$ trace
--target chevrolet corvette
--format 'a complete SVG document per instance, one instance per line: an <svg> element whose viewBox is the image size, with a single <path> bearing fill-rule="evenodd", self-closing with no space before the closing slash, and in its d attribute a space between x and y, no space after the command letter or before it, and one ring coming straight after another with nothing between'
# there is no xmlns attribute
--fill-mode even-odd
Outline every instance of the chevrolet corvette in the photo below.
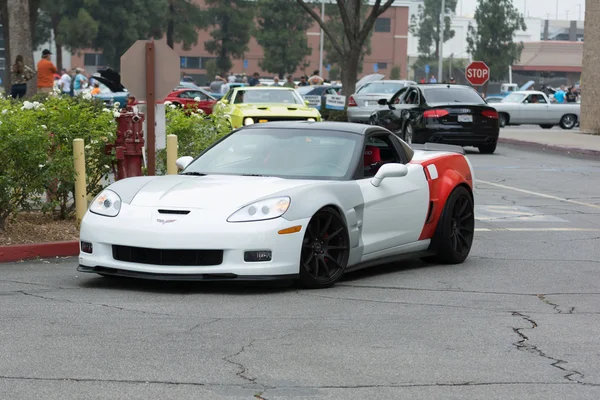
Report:
<svg viewBox="0 0 600 400"><path fill-rule="evenodd" d="M411 147L385 128L354 123L297 121L256 124L233 131L195 158L182 157L176 161L181 171L178 175L137 177L121 180L109 186L93 200L81 223L79 271L99 274L165 280L246 280L295 279L308 288L330 287L349 271L410 258L418 258L437 263L462 263L469 255L474 235L473 170L461 147L436 144L416 145Z"/></svg>

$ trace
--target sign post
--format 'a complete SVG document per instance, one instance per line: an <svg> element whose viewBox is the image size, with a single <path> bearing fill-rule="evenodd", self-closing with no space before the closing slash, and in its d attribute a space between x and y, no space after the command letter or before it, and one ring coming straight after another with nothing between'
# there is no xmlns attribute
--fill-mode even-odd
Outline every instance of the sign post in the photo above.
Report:
<svg viewBox="0 0 600 400"><path fill-rule="evenodd" d="M471 85L476 86L481 86L485 84L489 80L490 72L489 68L484 62L480 61L475 61L468 65L465 72L465 76L467 80Z"/></svg>
<svg viewBox="0 0 600 400"><path fill-rule="evenodd" d="M156 136L157 125L156 102L165 98L179 84L181 59L166 43L142 40L137 40L121 58L121 82L138 101L146 101L146 123L147 165L148 175L156 175ZM164 132L160 132L160 138L165 138Z"/></svg>

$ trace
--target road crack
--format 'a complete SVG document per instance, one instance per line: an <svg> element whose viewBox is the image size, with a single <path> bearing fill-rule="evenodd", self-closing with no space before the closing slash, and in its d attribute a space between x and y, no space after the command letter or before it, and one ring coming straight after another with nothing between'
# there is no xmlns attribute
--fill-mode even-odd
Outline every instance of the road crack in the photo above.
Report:
<svg viewBox="0 0 600 400"><path fill-rule="evenodd" d="M519 317L531 325L531 327L521 328L512 327L513 331L521 338L516 342L512 344L519 350L524 351L539 356L548 360L552 361L551 366L560 370L566 373L563 378L571 382L581 384L586 384L580 380L585 376L580 372L561 366L563 364L568 364L568 362L548 355L536 346L536 345L529 343L529 337L522 331L527 330L535 330L539 325L530 317L524 314L514 311L511 315Z"/></svg>
<svg viewBox="0 0 600 400"><path fill-rule="evenodd" d="M564 310L560 309L560 305L554 303L550 301L545 297L547 295L542 294L538 294L537 297L543 302L548 305L552 306L557 313L560 314L573 314L575 310L575 307L571 307L566 311L562 311Z"/></svg>

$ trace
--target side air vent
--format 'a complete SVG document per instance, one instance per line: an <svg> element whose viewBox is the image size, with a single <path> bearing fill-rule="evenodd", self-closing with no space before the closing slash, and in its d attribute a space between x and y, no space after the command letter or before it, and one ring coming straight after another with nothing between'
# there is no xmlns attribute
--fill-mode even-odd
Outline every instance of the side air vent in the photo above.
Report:
<svg viewBox="0 0 600 400"><path fill-rule="evenodd" d="M182 215L186 215L190 213L190 211L188 210L174 210L160 209L157 211L161 214L165 214Z"/></svg>

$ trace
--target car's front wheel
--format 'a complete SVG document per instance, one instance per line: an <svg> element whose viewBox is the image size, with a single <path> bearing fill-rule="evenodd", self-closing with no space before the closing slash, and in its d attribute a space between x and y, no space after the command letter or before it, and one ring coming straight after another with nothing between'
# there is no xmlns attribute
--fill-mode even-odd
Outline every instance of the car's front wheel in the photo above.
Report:
<svg viewBox="0 0 600 400"><path fill-rule="evenodd" d="M346 224L342 217L336 210L329 208L323 208L312 217L307 227L302 246L300 265L300 283L307 288L325 288L334 285L344 273L348 262L349 254L349 238Z"/></svg>

